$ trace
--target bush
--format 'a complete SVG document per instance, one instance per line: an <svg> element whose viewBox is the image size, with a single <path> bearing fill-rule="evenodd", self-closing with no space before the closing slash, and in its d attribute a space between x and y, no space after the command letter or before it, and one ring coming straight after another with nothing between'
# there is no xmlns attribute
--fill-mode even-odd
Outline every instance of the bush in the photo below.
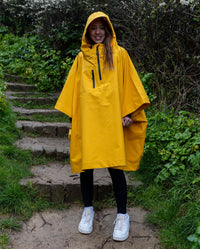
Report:
<svg viewBox="0 0 200 249"><path fill-rule="evenodd" d="M199 174L200 166L200 120L193 115L185 111L180 111L176 116L173 110L168 113L162 112L158 112L154 115L150 115L148 118L148 130L146 138L143 161L141 169L143 171L147 167L152 171L152 176L149 181L153 180L158 183L164 183L165 185L172 186L177 178L181 177L187 173L192 176L190 184L195 184L200 182ZM156 162L152 160L152 156L155 158Z"/></svg>
<svg viewBox="0 0 200 249"><path fill-rule="evenodd" d="M16 32L21 33L31 31L41 35L49 41L53 50L60 50L63 56L68 55L73 58L77 53L80 47L81 37L86 20L89 14L94 11L101 10L107 13L110 17L115 29L119 43L127 49L138 69L148 73L152 73L153 80L152 89L155 96L157 105L164 104L170 108L173 107L177 110L187 109L187 110L198 113L200 112L200 89L199 85L200 57L199 39L200 29L199 25L200 17L200 9L198 0L184 0L166 1L162 0L126 1L107 0L101 1L88 0L84 1L68 0L42 0L44 1L22 0L19 5L18 0L4 0L1 4L1 23L8 25Z"/></svg>
<svg viewBox="0 0 200 249"><path fill-rule="evenodd" d="M73 61L69 57L62 58L60 51L56 51L51 49L46 43L37 36L29 36L25 35L21 37L10 34L6 34L1 36L0 44L2 48L0 52L0 61L4 66L4 70L12 74L16 74L28 78L30 82L35 84L40 91L51 91L62 88L65 78L67 75Z"/></svg>
<svg viewBox="0 0 200 249"><path fill-rule="evenodd" d="M200 201L199 197L200 179L199 175L200 167L200 119L185 111L181 111L176 115L172 109L169 113L165 111L159 112L151 112L150 109L147 113L148 119L148 126L144 153L139 170L136 174L139 176L144 183L140 190L135 190L135 193L130 193L131 198L141 201L137 204L141 204L151 212L148 215L147 220L153 224L159 226L159 234L161 243L168 248L180 248L189 249L190 245L187 239L188 236L195 233L196 226L200 220ZM190 239L194 237L189 236Z"/></svg>
<svg viewBox="0 0 200 249"><path fill-rule="evenodd" d="M3 81L4 77L4 76L1 64L0 65L0 115L3 112L6 106L6 100L5 93L7 86L4 80Z"/></svg>
<svg viewBox="0 0 200 249"><path fill-rule="evenodd" d="M177 110L189 110L198 113L200 112L200 89L199 85L200 55L199 39L200 29L199 23L200 19L200 12L199 1L195 0L187 1L164 1L158 0L146 1L123 1L124 4L122 8L122 2L111 0L103 9L108 12L114 24L118 39L120 44L127 48L139 71L143 71L152 73L153 81L152 90L157 97L156 102L159 106L165 104L170 110L173 106Z"/></svg>
<svg viewBox="0 0 200 249"><path fill-rule="evenodd" d="M7 25L12 28L13 32L16 34L23 35L24 33L31 32L42 35L51 45L54 50L61 50L63 54L75 56L78 52L78 48L80 47L81 38L80 34L83 32L83 28L90 8L87 6L90 6L89 1L57 0L43 0L39 1L29 0L24 0L20 1L20 3L16 0L4 0L2 3L2 9L0 13L2 17L0 21L5 25Z"/></svg>

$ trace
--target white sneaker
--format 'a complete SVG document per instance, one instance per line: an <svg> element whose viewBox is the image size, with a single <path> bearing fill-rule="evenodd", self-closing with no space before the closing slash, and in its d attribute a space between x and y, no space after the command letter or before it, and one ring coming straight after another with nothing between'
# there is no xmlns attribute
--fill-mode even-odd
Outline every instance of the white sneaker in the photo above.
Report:
<svg viewBox="0 0 200 249"><path fill-rule="evenodd" d="M93 228L93 226L94 212L92 208L85 208L82 214L82 217L78 227L79 232L85 234L90 234L92 232Z"/></svg>
<svg viewBox="0 0 200 249"><path fill-rule="evenodd" d="M113 235L113 240L119 241L123 241L127 239L129 235L129 226L130 228L129 215L127 214L117 214L117 217L115 221L114 222L115 225Z"/></svg>

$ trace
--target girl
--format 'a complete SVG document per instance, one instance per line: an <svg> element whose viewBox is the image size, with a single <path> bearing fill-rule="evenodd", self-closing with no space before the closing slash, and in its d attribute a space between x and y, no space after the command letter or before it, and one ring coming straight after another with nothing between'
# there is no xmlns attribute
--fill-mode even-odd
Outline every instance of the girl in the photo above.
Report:
<svg viewBox="0 0 200 249"><path fill-rule="evenodd" d="M72 173L80 173L80 179L84 208L81 220L78 227L80 233L87 234L91 233L93 229L94 210L92 205L93 195L93 169L98 168L108 168L113 183L113 187L117 205L117 215L113 235L113 240L122 241L128 238L129 234L129 216L126 209L127 195L127 190L126 181L123 170L129 171L138 169L143 150L147 123L144 110L150 103L141 82L126 50L118 45L113 27L107 15L102 12L95 12L88 18L82 38L81 51L77 56L73 64L64 87L58 100L55 108L63 112L72 118L72 125L70 149L70 160Z"/></svg>

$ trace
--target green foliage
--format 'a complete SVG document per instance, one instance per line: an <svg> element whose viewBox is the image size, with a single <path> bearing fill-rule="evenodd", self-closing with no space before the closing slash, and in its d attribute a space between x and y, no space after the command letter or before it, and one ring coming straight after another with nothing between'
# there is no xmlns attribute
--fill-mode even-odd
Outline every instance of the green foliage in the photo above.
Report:
<svg viewBox="0 0 200 249"><path fill-rule="evenodd" d="M82 1L70 0L66 1L62 0L52 1L51 0L39 1L24 0L20 2L16 0L3 1L0 10L0 22L4 25L8 25L15 34L22 34L30 32L38 35L50 45L49 50L52 57L57 56L55 51L61 51L62 59L69 55L72 59L78 52L80 47L82 34L88 15L92 12L101 10L108 14L114 26L117 37L118 43L127 49L138 71L148 72L152 73L151 93L150 97L158 107L163 104L171 108L172 106L177 110L188 110L197 113L200 111L200 101L199 72L200 68L199 45L199 38L200 28L199 24L200 16L199 0L186 1L180 0L171 1L159 0L147 0L141 1L135 0L115 1L117 0L104 1L90 0ZM44 74L35 73L33 68L29 69L33 71L34 78L39 82L39 87L46 89L51 89L52 84L59 85L60 78L56 84L57 79L51 63L44 64L42 62L38 70L44 68ZM16 59L15 64L12 68L14 70L20 69L21 62ZM5 27L0 25L0 33L5 34ZM40 80L45 82L44 86L40 85ZM54 67L57 68L57 62ZM52 81L49 79L53 77Z"/></svg>
<svg viewBox="0 0 200 249"><path fill-rule="evenodd" d="M158 97L153 93L152 89L154 78L153 80L153 75L154 74L150 73L141 72L140 74L140 78L144 86L146 92L148 96L151 103Z"/></svg>
<svg viewBox="0 0 200 249"><path fill-rule="evenodd" d="M16 118L14 114L13 114L9 105L7 105L0 119L0 211L6 213L12 212L14 214L22 215L25 217L29 217L33 211L42 208L46 207L50 204L39 199L35 200L36 195L36 191L30 186L26 189L20 186L19 182L21 178L28 177L32 175L29 169L31 165L33 165L34 161L29 151L22 151L13 145L16 139L20 137L21 132L15 127L15 122Z"/></svg>
<svg viewBox="0 0 200 249"><path fill-rule="evenodd" d="M49 0L41 1L21 0L20 3L16 0L9 0L3 1L0 13L0 22L5 25L10 27L15 34L23 35L23 34L31 31L41 35L50 43L52 48L58 50L62 50L65 54L73 57L77 54L81 39L80 33L82 33L83 29L83 22L84 24L91 8L89 2L90 1L76 1L72 0L62 1L64 0L53 1Z"/></svg>
<svg viewBox="0 0 200 249"><path fill-rule="evenodd" d="M13 217L9 218L7 217L0 220L0 228L3 229L9 229L18 231L21 230L22 226L19 220Z"/></svg>
<svg viewBox="0 0 200 249"><path fill-rule="evenodd" d="M195 227L198 220L200 220L200 191L199 193L200 181L199 173L200 167L200 155L199 151L200 143L200 119L185 111L181 111L176 114L173 110L166 112L166 110L161 112L149 109L147 113L148 119L148 126L144 153L139 170L135 174L143 181L144 185L129 193L129 199L138 205L142 205L151 212L146 216L149 222L159 227L159 235L161 243L165 248L187 249L191 247L187 237L195 232Z"/></svg>
<svg viewBox="0 0 200 249"><path fill-rule="evenodd" d="M52 91L56 89L60 89L63 85L66 76L71 67L73 61L67 57L62 59L60 51L53 50L48 47L45 43L36 36L26 37L28 36L19 37L11 34L3 35L0 41L0 45L2 48L0 52L0 61L4 66L4 68L8 73L15 74L28 78L30 82L35 84L40 91Z"/></svg>
<svg viewBox="0 0 200 249"><path fill-rule="evenodd" d="M9 239L7 234L1 234L0 232L0 243L1 249L10 249L6 246L9 244Z"/></svg>
<svg viewBox="0 0 200 249"><path fill-rule="evenodd" d="M137 67L142 71L153 73L154 78L151 90L157 97L156 101L158 105L165 104L171 108L172 106L178 110L185 109L198 113L200 109L200 98L199 78L198 74L200 69L199 56L199 38L200 28L198 20L200 15L199 0L187 1L182 1L178 0L174 1L152 0L136 1L123 1L123 9L121 1L111 0L103 9L108 12L110 17L113 21L118 40L121 45L127 48Z"/></svg>
<svg viewBox="0 0 200 249"><path fill-rule="evenodd" d="M7 103L6 102L5 92L7 87L7 86L4 80L3 81L4 77L4 76L1 64L0 65L0 116L2 112L4 112L5 107Z"/></svg>
<svg viewBox="0 0 200 249"><path fill-rule="evenodd" d="M198 172L200 169L199 160L200 162L200 120L191 114L184 111L180 111L177 115L172 111L167 114L163 112L158 112L154 115L150 115L148 119L149 124L148 129L143 160L150 162L149 158L153 156L156 157L156 165L152 165L153 176L156 182L166 182L166 184L170 184L176 177L183 174L183 172L191 171L195 177L197 178L193 179L193 183L199 181Z"/></svg>
<svg viewBox="0 0 200 249"><path fill-rule="evenodd" d="M13 145L11 144L15 141L16 137L18 137L20 133L16 128L15 125L15 115L11 112L11 108L9 104L7 104L2 112L0 112L0 145Z"/></svg>
<svg viewBox="0 0 200 249"><path fill-rule="evenodd" d="M191 249L199 249L200 247L200 224L198 221L197 227L194 234L189 235L187 239L192 243L192 245Z"/></svg>
<svg viewBox="0 0 200 249"><path fill-rule="evenodd" d="M34 114L30 117L26 116L21 116L17 118L20 120L28 120L44 122L69 122L69 117L67 115L63 114L63 115L59 113L58 115L55 114L46 116L42 114Z"/></svg>

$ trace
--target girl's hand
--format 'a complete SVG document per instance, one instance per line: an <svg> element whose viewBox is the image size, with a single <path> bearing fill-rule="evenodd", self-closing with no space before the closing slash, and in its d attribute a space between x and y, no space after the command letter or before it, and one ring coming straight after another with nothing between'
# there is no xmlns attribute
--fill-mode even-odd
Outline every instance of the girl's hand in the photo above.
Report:
<svg viewBox="0 0 200 249"><path fill-rule="evenodd" d="M122 119L122 123L123 127L127 127L132 124L133 124L133 120L130 118L126 116L127 117L123 117Z"/></svg>

